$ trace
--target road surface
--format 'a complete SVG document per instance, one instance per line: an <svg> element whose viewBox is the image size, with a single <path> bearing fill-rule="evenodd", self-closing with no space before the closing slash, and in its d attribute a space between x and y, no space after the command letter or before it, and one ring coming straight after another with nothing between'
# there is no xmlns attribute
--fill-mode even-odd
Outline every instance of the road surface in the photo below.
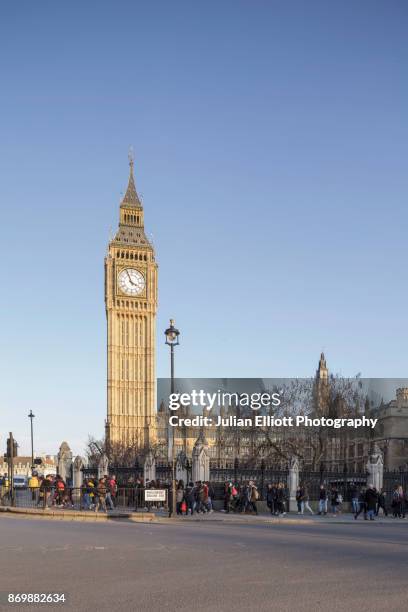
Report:
<svg viewBox="0 0 408 612"><path fill-rule="evenodd" d="M408 609L408 522L388 524L359 522L348 524L289 525L205 523L165 524L141 524L124 522L92 523L19 518L2 515L0 519L0 592L39 593L57 592L66 594L67 604L20 605L13 608L20 610L103 610L148 612L165 611L247 612L272 610L287 611L399 611ZM10 610L13 606L3 603L1 609Z"/></svg>

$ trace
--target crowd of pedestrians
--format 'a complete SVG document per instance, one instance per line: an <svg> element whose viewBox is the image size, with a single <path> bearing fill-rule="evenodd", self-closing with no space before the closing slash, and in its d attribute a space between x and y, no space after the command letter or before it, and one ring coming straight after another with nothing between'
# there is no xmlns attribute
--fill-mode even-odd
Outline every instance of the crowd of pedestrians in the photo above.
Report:
<svg viewBox="0 0 408 612"><path fill-rule="evenodd" d="M30 478L29 487L32 490L33 500L37 497L37 505L45 507L68 508L74 508L75 504L79 502L80 508L86 510L102 511L106 512L108 508L113 510L115 506L115 500L118 489L115 476L107 476L97 479L90 478L85 480L79 491L67 485L66 481L59 475L52 476L49 475L38 479L38 484Z"/></svg>
<svg viewBox="0 0 408 612"><path fill-rule="evenodd" d="M109 476L107 475L97 480L90 478L85 480L81 488L81 493L82 505L84 510L90 510L107 512L107 510L114 510L118 488L115 476Z"/></svg>
<svg viewBox="0 0 408 612"><path fill-rule="evenodd" d="M36 507L73 508L79 505L81 509L98 511L101 510L105 511L109 509L113 510L115 506L115 501L118 489L115 476L107 476L97 479L90 478L85 481L80 489L73 489L59 474L53 475L39 476L35 471L28 481L28 487L26 491L21 491L21 495L28 495L28 500L32 506ZM4 475L0 480L2 497L10 497L10 490L8 476Z"/></svg>
<svg viewBox="0 0 408 612"><path fill-rule="evenodd" d="M189 482L186 487L183 480L179 480L176 487L176 511L177 515L193 515L194 513L201 514L213 513L213 501L215 496L213 486L208 482L200 481L194 482Z"/></svg>
<svg viewBox="0 0 408 612"><path fill-rule="evenodd" d="M224 511L227 513L233 512L258 514L258 510L257 503L260 498L260 494L254 481L250 480L242 483L234 483L230 481L225 483L224 492Z"/></svg>
<svg viewBox="0 0 408 612"><path fill-rule="evenodd" d="M355 519L362 513L365 520L375 520L374 516L379 516L380 510L385 517L391 512L393 517L405 519L408 502L407 496L401 485L397 484L394 487L389 505L386 494L384 490L377 491L372 483L367 487L362 487L359 491L355 491L352 500L352 506Z"/></svg>
<svg viewBox="0 0 408 612"><path fill-rule="evenodd" d="M119 490L115 475L106 475L101 478L86 478L79 489L74 489L59 475L39 476L35 471L28 481L28 486L24 492L24 499L30 506L80 509L95 512L113 510L118 507L139 508L154 510L164 510L166 501L145 502L145 489L168 489L167 507L172 507L172 495L171 482L148 481L144 483L143 478L130 478ZM255 481L251 480L240 482L227 481L224 485L222 494L217 486L217 495L212 484L207 481L188 482L185 486L183 479L176 483L176 511L178 516L211 513L215 510L214 502L217 501L217 508L226 513L259 514L259 501L265 502L270 513L275 516L284 516L289 510L289 492L285 482L270 482L263 491L258 489ZM301 482L296 491L297 514L302 515L306 512L325 516L331 513L333 516L350 509L356 520L362 515L365 520L373 520L380 515L391 516L396 519L405 519L408 506L408 497L400 484L395 484L392 493L387 493L382 489L377 491L372 484L364 485L353 483L347 485L347 502L351 502L345 506L341 491L344 487L335 483L320 485L317 494L308 482ZM7 504L11 494L7 474L0 477L0 499Z"/></svg>

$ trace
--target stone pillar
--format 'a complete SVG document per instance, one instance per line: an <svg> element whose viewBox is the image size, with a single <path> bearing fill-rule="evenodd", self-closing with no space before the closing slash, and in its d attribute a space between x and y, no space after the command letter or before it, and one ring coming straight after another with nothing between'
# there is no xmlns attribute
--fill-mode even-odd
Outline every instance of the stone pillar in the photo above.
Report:
<svg viewBox="0 0 408 612"><path fill-rule="evenodd" d="M102 454L99 460L98 465L98 480L108 474L108 470L109 462L108 458L106 454Z"/></svg>
<svg viewBox="0 0 408 612"><path fill-rule="evenodd" d="M71 484L72 474L72 469L73 455L71 450L68 444L64 441L61 445L57 457L57 473L61 476L63 480L69 484Z"/></svg>
<svg viewBox="0 0 408 612"><path fill-rule="evenodd" d="M144 466L144 481L145 485L148 481L156 480L156 469L155 458L152 452L150 450L145 457Z"/></svg>
<svg viewBox="0 0 408 612"><path fill-rule="evenodd" d="M289 496L289 511L297 511L296 491L299 485L299 465L298 460L295 456L294 458L292 458L290 463L288 480Z"/></svg>
<svg viewBox="0 0 408 612"><path fill-rule="evenodd" d="M192 456L192 479L194 482L201 481L209 481L210 477L210 466L208 448L208 444L204 436L203 432L201 432L194 445Z"/></svg>
<svg viewBox="0 0 408 612"><path fill-rule="evenodd" d="M77 456L74 461L73 466L73 488L75 489L79 489L82 487L83 481L83 473L82 469L84 466L84 462L82 457L81 456Z"/></svg>
<svg viewBox="0 0 408 612"><path fill-rule="evenodd" d="M176 462L176 480L183 480L185 486L187 483L188 485L187 480L188 476L186 468L186 457L185 453L182 451L178 454Z"/></svg>
<svg viewBox="0 0 408 612"><path fill-rule="evenodd" d="M369 474L367 484L373 484L375 488L379 491L383 486L383 471L384 469L383 456L381 451L377 445L375 445L374 450L367 464L367 470Z"/></svg>
<svg viewBox="0 0 408 612"><path fill-rule="evenodd" d="M76 457L73 463L73 479L72 477L73 484L72 499L74 503L79 505L81 497L81 489L83 482L83 473L82 469L84 466L84 462L82 456L76 456Z"/></svg>

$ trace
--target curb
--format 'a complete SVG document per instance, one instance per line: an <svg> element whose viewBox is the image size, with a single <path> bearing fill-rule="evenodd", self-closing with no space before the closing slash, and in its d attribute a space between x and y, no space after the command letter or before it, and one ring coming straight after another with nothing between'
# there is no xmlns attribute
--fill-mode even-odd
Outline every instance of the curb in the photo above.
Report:
<svg viewBox="0 0 408 612"><path fill-rule="evenodd" d="M216 516L209 518L185 518L158 516L152 513L141 512L109 514L81 511L71 511L44 509L28 508L22 508L7 506L0 506L0 512L27 517L57 520L91 522L121 521L125 520L133 522L164 524L169 525L208 524L256 525L290 525L294 526L303 525L326 525L341 524L346 525L365 524L367 521L356 521L341 519L319 520L308 518L301 519L277 517L271 518L267 516L254 519L250 517L246 518L240 518L231 516L227 518L222 515ZM394 524L390 521L379 521L375 521L380 524Z"/></svg>
<svg viewBox="0 0 408 612"><path fill-rule="evenodd" d="M149 522L156 521L156 515L148 513L120 513L112 515L104 513L100 513L80 511L71 511L44 509L17 508L9 506L0 507L0 512L32 517L46 518L49 519L71 521L82 521L105 522L109 520L130 520L134 522Z"/></svg>
<svg viewBox="0 0 408 612"><path fill-rule="evenodd" d="M210 518L187 518L189 519L178 518L156 517L157 522L171 524L208 523L218 523L240 525L249 525L253 526L258 524L279 525L334 525L332 524L340 525L371 524L371 521L356 521L348 519L339 519L321 520L290 518L277 518L261 517L253 520L244 518L240 519L236 517L232 517L227 519L221 516ZM377 519L375 522L378 524L394 524L389 521L382 521Z"/></svg>
<svg viewBox="0 0 408 612"><path fill-rule="evenodd" d="M190 519L186 520L175 518L156 517L157 522L168 524L182 524L186 525L190 523L212 524L215 523L242 525L249 525L253 526L259 524L266 524L275 525L279 524L294 525L313 525L317 522L307 519L303 520L291 519L273 519L263 518L255 520L249 520L234 518L229 519L217 518L215 517L211 519Z"/></svg>

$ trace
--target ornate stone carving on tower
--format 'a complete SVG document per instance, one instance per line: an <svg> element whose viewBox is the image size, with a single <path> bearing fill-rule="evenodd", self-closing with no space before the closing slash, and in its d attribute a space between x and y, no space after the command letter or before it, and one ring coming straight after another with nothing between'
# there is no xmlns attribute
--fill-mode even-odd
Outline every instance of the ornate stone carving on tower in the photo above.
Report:
<svg viewBox="0 0 408 612"><path fill-rule="evenodd" d="M110 241L105 262L105 301L107 321L107 408L106 435L108 445L118 445L143 449L155 442L156 437L155 360L155 347L157 296L157 267L154 250L144 232L144 210L135 186L133 157L129 157L130 171L127 189L120 206L119 228L114 238Z"/></svg>

